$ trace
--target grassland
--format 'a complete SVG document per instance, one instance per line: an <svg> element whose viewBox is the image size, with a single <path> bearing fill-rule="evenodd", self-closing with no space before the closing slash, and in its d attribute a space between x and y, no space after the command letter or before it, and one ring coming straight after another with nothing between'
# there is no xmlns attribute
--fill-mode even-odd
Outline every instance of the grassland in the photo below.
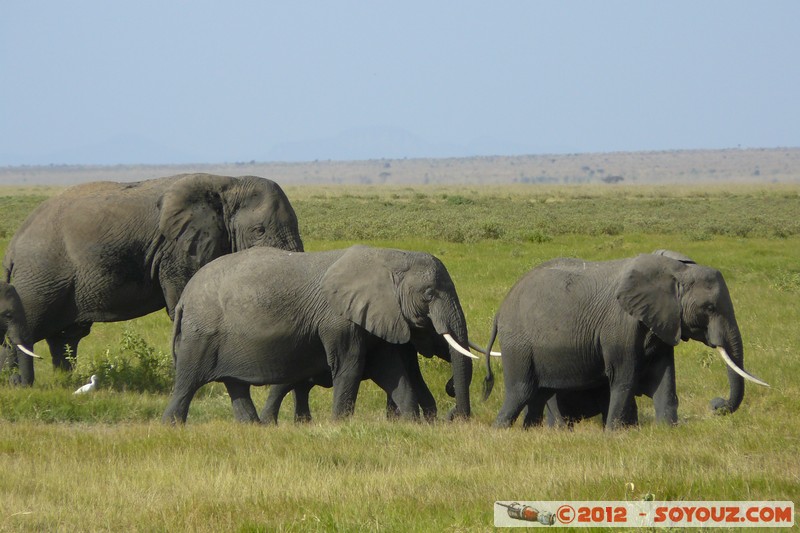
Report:
<svg viewBox="0 0 800 533"><path fill-rule="evenodd" d="M431 251L445 262L456 284L474 341L484 342L494 310L515 280L536 263L561 255L606 260L667 247L720 269L730 286L745 344L745 367L773 385L770 389L748 387L742 408L731 416L713 416L707 402L727 389L724 366L712 350L696 343L683 343L677 350L680 425L672 429L653 424L652 401L640 400L641 428L607 435L596 420L580 423L573 432L543 429L498 431L489 427L503 399L502 377L487 403L478 399L484 368L476 366L473 382L473 418L470 422L433 424L385 421L382 394L372 383L363 384L354 418L341 424L329 421L331 391L316 388L311 394L315 422L300 427L291 423L288 404L277 427L254 427L234 424L223 386L207 385L192 405L188 425L178 429L162 427L158 419L167 402L168 385L142 388L140 363L168 358L169 322L163 311L125 324L98 324L83 344L75 376L55 375L46 360L37 364L37 384L29 390L0 385L0 530L130 530L269 531L344 530L484 531L491 529L494 500L624 500L654 494L656 499L711 500L800 500L800 379L800 306L800 186L736 186L718 187L544 187L359 188L288 187L308 250L339 248L355 242ZM0 253L25 215L50 192L18 190L11 195L0 188ZM100 392L75 398L71 392L82 379L111 360L130 362L124 381L110 370ZM446 363L423 360L423 371L443 413L452 405L442 389L449 374ZM253 393L257 404L266 397L263 387ZM36 346L46 356L45 343Z"/></svg>

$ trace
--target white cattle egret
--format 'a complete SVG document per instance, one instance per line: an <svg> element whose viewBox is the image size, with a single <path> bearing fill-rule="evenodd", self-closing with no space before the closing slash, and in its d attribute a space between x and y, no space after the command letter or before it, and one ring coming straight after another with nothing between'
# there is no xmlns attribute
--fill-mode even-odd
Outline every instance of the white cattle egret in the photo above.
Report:
<svg viewBox="0 0 800 533"><path fill-rule="evenodd" d="M96 386L97 376L93 374L90 379L90 383L84 385L77 389L73 394L81 394L89 392L95 390Z"/></svg>

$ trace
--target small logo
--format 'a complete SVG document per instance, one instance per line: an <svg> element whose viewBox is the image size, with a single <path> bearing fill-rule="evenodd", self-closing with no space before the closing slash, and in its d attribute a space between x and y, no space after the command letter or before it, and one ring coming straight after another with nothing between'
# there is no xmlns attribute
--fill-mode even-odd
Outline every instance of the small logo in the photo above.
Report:
<svg viewBox="0 0 800 533"><path fill-rule="evenodd" d="M505 508L509 517L515 520L519 520L529 522L537 522L543 525L554 525L556 517L553 513L545 511L541 511L531 506L525 505L518 502L513 502L509 504L501 502L494 502L499 506Z"/></svg>

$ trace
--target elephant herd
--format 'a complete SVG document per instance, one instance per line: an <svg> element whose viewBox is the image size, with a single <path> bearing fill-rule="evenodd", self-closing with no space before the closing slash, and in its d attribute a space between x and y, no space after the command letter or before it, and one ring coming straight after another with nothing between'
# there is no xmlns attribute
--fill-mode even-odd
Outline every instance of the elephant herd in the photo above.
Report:
<svg viewBox="0 0 800 533"><path fill-rule="evenodd" d="M333 386L333 416L339 418L352 414L361 380L370 378L387 394L387 413L410 418L436 418L436 403L422 376L417 355L440 357L451 364L452 378L446 389L456 402L447 418L469 418L473 349L486 356L485 398L495 380L490 361L495 340L501 340L505 399L495 424L509 427L524 410L524 426L542 423L546 411L549 424L569 424L601 413L607 429L638 423L635 396L652 397L658 422L677 423L674 345L692 339L717 349L728 365L729 397L712 400L713 409L732 413L742 404L745 378L766 385L744 370L742 341L727 287L720 271L697 264L684 255L664 250L616 261L594 262L562 258L543 263L524 275L511 289L497 311L485 350L470 342L464 313L451 277L442 261L427 253L359 246L327 252L305 252L294 210L280 186L265 178L189 174L131 183L100 182L74 186L38 205L13 236L3 260L4 281L0 281L0 338L12 341L1 348L0 363L13 367L12 382L24 385L34 384L33 344L46 340L56 369L69 370L81 339L88 335L93 323L128 320L164 308L173 322L172 346L176 385L162 419L168 423L185 422L194 393L207 382L223 382L230 396L236 420L274 422L283 397L294 390L296 419L309 418L308 394L312 385ZM250 396L250 386L272 385L266 405L259 416Z"/></svg>

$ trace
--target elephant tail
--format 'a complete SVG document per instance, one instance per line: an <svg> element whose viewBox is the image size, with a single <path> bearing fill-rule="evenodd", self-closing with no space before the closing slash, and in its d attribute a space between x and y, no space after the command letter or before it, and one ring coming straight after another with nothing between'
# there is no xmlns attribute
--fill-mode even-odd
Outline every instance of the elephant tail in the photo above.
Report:
<svg viewBox="0 0 800 533"><path fill-rule="evenodd" d="M493 322L487 347L484 353L485 353L486 376L484 382L483 400L486 401L491 393L494 385L494 375L491 366L492 347L496 339L498 330L497 323L497 316L495 316Z"/></svg>
<svg viewBox="0 0 800 533"><path fill-rule="evenodd" d="M183 307L182 302L179 301L174 310L173 332L172 337L172 345L173 365L176 366L176 355L181 341L182 323Z"/></svg>

